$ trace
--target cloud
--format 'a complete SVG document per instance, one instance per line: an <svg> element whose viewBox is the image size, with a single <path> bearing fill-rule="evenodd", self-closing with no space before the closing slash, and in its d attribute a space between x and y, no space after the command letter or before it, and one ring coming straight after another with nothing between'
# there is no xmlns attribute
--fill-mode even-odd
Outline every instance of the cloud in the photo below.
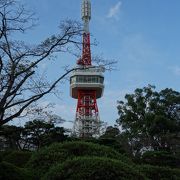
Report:
<svg viewBox="0 0 180 180"><path fill-rule="evenodd" d="M122 4L122 3L120 0L118 3L117 1L117 5L116 3L113 7L110 8L107 16L109 18L113 18L118 19L118 13Z"/></svg>

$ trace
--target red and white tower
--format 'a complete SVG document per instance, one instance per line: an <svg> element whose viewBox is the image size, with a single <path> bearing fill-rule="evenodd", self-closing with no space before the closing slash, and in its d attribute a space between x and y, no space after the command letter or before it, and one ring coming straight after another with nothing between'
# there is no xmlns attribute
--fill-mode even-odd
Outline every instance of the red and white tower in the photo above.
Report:
<svg viewBox="0 0 180 180"><path fill-rule="evenodd" d="M103 93L104 87L104 78L103 74L104 70L102 67L96 67L92 66L91 60L90 39L89 24L91 17L91 4L90 0L82 0L82 19L84 24L83 41L82 56L77 62L77 69L72 72L70 79L70 89L71 97L78 99L76 113L73 130L76 136L84 138L97 136L99 135L100 121L98 108L97 103L97 99L101 97Z"/></svg>

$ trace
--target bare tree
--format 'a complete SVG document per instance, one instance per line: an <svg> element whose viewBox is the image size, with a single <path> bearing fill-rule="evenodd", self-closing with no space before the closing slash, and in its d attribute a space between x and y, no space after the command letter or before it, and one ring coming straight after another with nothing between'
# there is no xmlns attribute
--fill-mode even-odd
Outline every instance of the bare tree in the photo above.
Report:
<svg viewBox="0 0 180 180"><path fill-rule="evenodd" d="M59 81L65 77L69 72L73 71L73 69L69 70L55 81L52 83L48 83L41 78L37 78L37 72L38 66L41 62L52 58L53 54L60 52L67 52L69 47L72 45L77 45L80 43L79 38L82 32L81 29L81 25L77 22L68 20L63 22L59 27L61 32L48 38L41 43L37 45L28 45L24 42L16 39L16 33L23 33L34 25L34 15L26 10L26 9L15 0L1 0L0 3L0 126L18 117L33 103L52 91Z"/></svg>
<svg viewBox="0 0 180 180"><path fill-rule="evenodd" d="M25 114L25 116L27 112L36 101L52 91L61 80L65 78L68 74L76 69L86 68L90 67L81 67L72 68L66 67L64 73L53 82L46 81L43 76L39 76L38 73L39 64L49 59L53 59L54 55L59 52L69 52L73 54L72 50L73 48L80 49L82 43L81 41L82 29L81 24L75 21L67 20L62 22L59 27L60 31L59 34L55 34L36 45L30 45L16 38L21 33L23 33L30 29L34 26L34 14L28 11L16 0L0 0L0 126ZM109 70L113 70L113 65L116 64L116 61L103 60L99 57L96 56L94 61L97 65ZM93 66L89 68L94 68L96 66Z"/></svg>

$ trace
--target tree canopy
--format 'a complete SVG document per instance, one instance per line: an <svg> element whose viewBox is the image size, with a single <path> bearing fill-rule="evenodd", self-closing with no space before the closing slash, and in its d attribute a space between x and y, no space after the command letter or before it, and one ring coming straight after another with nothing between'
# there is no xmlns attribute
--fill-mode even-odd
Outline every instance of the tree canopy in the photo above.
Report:
<svg viewBox="0 0 180 180"><path fill-rule="evenodd" d="M174 90L167 88L158 92L156 91L154 86L148 85L150 86L145 87L141 89L139 88L134 91L134 94L128 94L125 96L126 102L118 101L118 110L119 118L117 122L122 128L123 131L128 137L132 147L133 147L133 150L139 153L144 150L157 150L178 151L180 146L180 93Z"/></svg>
<svg viewBox="0 0 180 180"><path fill-rule="evenodd" d="M30 121L25 123L24 127L20 127L9 125L4 125L0 127L0 139L1 137L0 146L1 150L38 150L42 147L49 145L55 142L62 142L66 140L68 135L64 134L69 131L67 130L63 127L56 126L56 124L52 122L47 122L42 120L38 120L36 119L32 121Z"/></svg>

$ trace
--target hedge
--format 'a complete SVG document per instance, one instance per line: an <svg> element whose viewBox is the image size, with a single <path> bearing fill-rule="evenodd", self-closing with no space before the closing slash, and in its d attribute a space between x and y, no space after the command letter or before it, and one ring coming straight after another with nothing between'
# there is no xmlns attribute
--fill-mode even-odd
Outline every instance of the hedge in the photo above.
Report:
<svg viewBox="0 0 180 180"><path fill-rule="evenodd" d="M28 170L20 168L17 167L9 163L5 162L0 162L0 179L5 180L31 180L32 178L30 174L32 173L28 172Z"/></svg>
<svg viewBox="0 0 180 180"><path fill-rule="evenodd" d="M132 180L130 179L136 180L140 180L147 179L134 167L130 166L127 164L123 162L116 160L108 158L100 157L79 157L69 160L68 160L63 163L58 164L50 169L48 173L46 173L42 180L55 180L59 179L68 180L72 179L85 180Z"/></svg>
<svg viewBox="0 0 180 180"><path fill-rule="evenodd" d="M3 158L3 161L5 161L10 163L16 166L20 167L24 167L29 160L32 154L31 152L23 151L13 151L7 155Z"/></svg>
<svg viewBox="0 0 180 180"><path fill-rule="evenodd" d="M180 168L180 155L174 154L168 153L170 152L162 151L147 151L149 152L145 152L142 157L141 162L144 163L157 166L168 166L174 168Z"/></svg>
<svg viewBox="0 0 180 180"><path fill-rule="evenodd" d="M180 169L172 169L168 167L161 167L149 165L142 165L138 166L140 172L144 174L147 178L152 179L156 179L161 180L159 179L166 180L180 180Z"/></svg>
<svg viewBox="0 0 180 180"><path fill-rule="evenodd" d="M28 168L29 167L33 170L36 175L40 177L42 175L46 172L47 172L49 168L55 164L59 163L63 163L66 160L70 158L71 159L75 157L82 156L88 156L107 157L113 159L121 160L121 161L129 164L133 164L131 160L125 156L108 147L101 145L86 142L76 141L74 142L57 143L43 149L42 149L38 152L33 154L28 164Z"/></svg>

